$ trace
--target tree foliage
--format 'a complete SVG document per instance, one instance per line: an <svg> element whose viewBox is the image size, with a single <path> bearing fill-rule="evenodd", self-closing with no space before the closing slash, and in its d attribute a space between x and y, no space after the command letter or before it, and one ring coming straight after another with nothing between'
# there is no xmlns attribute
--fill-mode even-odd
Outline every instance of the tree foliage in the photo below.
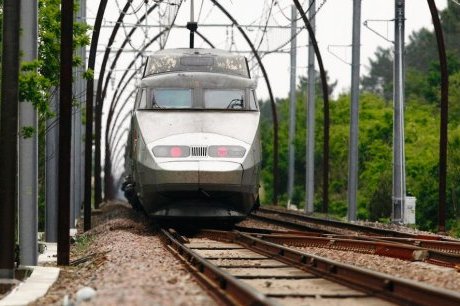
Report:
<svg viewBox="0 0 460 306"><path fill-rule="evenodd" d="M437 41L433 30L425 28L423 28L411 34L405 51L406 57L406 96L414 95L424 99L423 101L436 104L440 97L434 93L437 89L432 85L439 84L437 77L440 77L438 60ZM375 59L370 59L368 75L364 76L361 81L363 90L377 94L387 100L392 100L393 80L393 51L391 47L386 49L378 47L374 55ZM445 42L449 57L449 73L455 73L458 69L458 62L460 58L460 42L458 38L460 34L460 7L453 2L449 2L448 8L440 13Z"/></svg>
<svg viewBox="0 0 460 306"><path fill-rule="evenodd" d="M39 32L38 43L38 59L31 62L21 62L20 85L20 99L23 101L29 101L33 103L37 110L40 117L45 119L54 115L50 110L49 103L52 96L57 91L51 90L59 86L60 48L60 23L61 19L60 6L60 0L39 0L38 21L38 28ZM74 22L73 31L73 49L75 49L89 44L89 37L87 33L90 27L84 23L78 22ZM82 65L82 59L77 56L73 56L73 66L78 67ZM78 5L75 5L75 13L78 9Z"/></svg>
<svg viewBox="0 0 460 306"><path fill-rule="evenodd" d="M439 130L440 72L434 32L424 29L411 35L407 53L405 127L407 193L417 198L416 221L419 228L429 230L436 230L438 219ZM372 220L389 220L391 213L392 197L392 163L393 107L391 102L393 93L393 67L392 50L380 48L376 52L376 58L371 60L369 73L362 78L362 92L360 100L359 118L359 175L358 198L358 218ZM460 7L451 5L441 15L448 47L448 67L450 78L449 108L448 181L447 202L448 228L460 235L460 139L460 43L458 39L460 28ZM347 191L350 100L350 95L342 95L330 102L330 187L329 192L330 202L329 213L345 218L347 210ZM301 85L298 89L295 146L296 146L295 181L294 195L292 201L300 206L304 205L305 192L306 94L306 80L302 78ZM261 110L262 121L261 125L263 144L263 166L262 177L265 199L271 199L272 177L272 125L268 103L263 103ZM287 98L277 100L277 108L279 116L280 153L281 202L286 203L287 190L289 103ZM318 95L316 99L315 164L315 206L319 209L321 204L322 182L322 147L323 139L322 128L323 118L322 99Z"/></svg>
<svg viewBox="0 0 460 306"><path fill-rule="evenodd" d="M38 133L39 139L39 207L40 209L39 228L43 230L44 224L44 184L45 148L46 120L55 117L55 114L51 111L50 104L53 97L57 92L56 88L59 87L60 24L61 18L60 8L61 0L38 0L38 58L33 61L25 61L21 60L21 64L19 78L19 97L21 101L26 101L32 103L37 111L39 119L39 127L37 132L33 127L26 126L20 127L20 137L31 137L34 133ZM73 31L73 49L75 50L80 47L85 46L89 44L88 27L85 23L78 22L74 22ZM85 66L80 57L74 55L73 60L73 67ZM0 0L0 47L2 41L1 30L1 26L3 18L3 0ZM78 5L75 5L75 13L78 9Z"/></svg>

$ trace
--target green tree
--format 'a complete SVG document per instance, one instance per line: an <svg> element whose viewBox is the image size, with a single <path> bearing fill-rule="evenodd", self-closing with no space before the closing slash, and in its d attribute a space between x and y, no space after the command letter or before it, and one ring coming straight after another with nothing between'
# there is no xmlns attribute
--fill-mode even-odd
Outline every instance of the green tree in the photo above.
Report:
<svg viewBox="0 0 460 306"><path fill-rule="evenodd" d="M359 219L378 220L388 220L391 214L392 176L392 157L393 109L385 100L373 94L361 94L360 104L358 214ZM415 97L408 101L406 108L406 171L407 191L417 197L417 224L420 229L435 230L437 225L438 191L439 111L437 105L430 103L420 104L419 99ZM330 205L329 210L331 214L344 218L347 210L347 186L350 96L342 95L331 102L330 109L331 120L330 133ZM460 189L458 183L460 179L460 128L457 122L451 125L449 129L448 209L449 228L456 229L456 218L460 209ZM303 204L305 193L305 95L300 91L297 103L297 132L295 140L296 148L295 188L294 202ZM271 198L272 170L271 155L273 151L271 117L267 117L267 104L262 104L262 124L263 164L262 177L265 193ZM288 145L287 141L289 112L287 99L280 99L277 104L280 121L280 172L281 182L287 182ZM321 164L322 156L322 100L317 96L315 166L315 205L321 205L322 174ZM451 102L459 104L460 100L460 91L454 89L451 93ZM281 184L281 204L286 201L286 185ZM456 73L453 81L460 81L460 73Z"/></svg>
<svg viewBox="0 0 460 306"><path fill-rule="evenodd" d="M392 99L393 91L393 58L392 53L390 49L385 49L378 47L375 53L375 59L370 59L369 72L368 76L363 76L361 82L362 86L362 90L370 92L381 96L388 100Z"/></svg>
<svg viewBox="0 0 460 306"><path fill-rule="evenodd" d="M22 133L23 137L29 136L34 132L38 132L39 142L39 228L44 229L45 186L45 146L46 120L56 116L50 109L50 102L56 93L56 89L59 85L59 80L60 62L59 58L60 50L60 23L61 19L60 8L60 0L39 0L38 5L38 28L39 32L38 43L38 59L31 62L21 62L20 85L20 100L31 101L37 109L39 120L39 127L37 131L27 127L23 128ZM73 45L74 50L80 47L88 45L90 41L88 34L89 26L81 22L74 22ZM82 65L82 59L77 56L73 56L73 66L78 67ZM78 3L75 7L75 13L78 9Z"/></svg>
<svg viewBox="0 0 460 306"><path fill-rule="evenodd" d="M437 102L437 98L439 70L439 64L436 38L434 32L430 29L423 28L418 31L414 32L410 35L406 50L406 96L420 96L420 102ZM369 65L369 71L368 75L363 77L361 83L364 90L377 94L387 100L392 100L393 82L393 52L391 48L384 49L379 47L374 55L376 59L371 59ZM450 73L454 73L459 70L455 67L454 59L460 59L460 43L458 38L460 34L460 7L450 1L448 7L441 12L441 20L446 46L449 56L449 69ZM421 91L422 95L416 91Z"/></svg>

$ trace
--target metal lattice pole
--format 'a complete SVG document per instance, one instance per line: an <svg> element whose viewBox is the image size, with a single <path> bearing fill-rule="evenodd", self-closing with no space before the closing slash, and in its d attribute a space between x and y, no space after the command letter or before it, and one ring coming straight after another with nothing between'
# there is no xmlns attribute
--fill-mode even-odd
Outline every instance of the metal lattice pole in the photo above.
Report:
<svg viewBox="0 0 460 306"><path fill-rule="evenodd" d="M19 125L20 129L27 127L34 127L34 134L30 137L19 136L19 227L20 257L20 261L22 265L36 265L38 257L38 243L37 239L38 223L38 125L37 112L31 101L21 101L19 104ZM21 25L20 46L23 61L31 61L37 59L38 15L38 5L36 0L22 1L21 6L21 16L20 21Z"/></svg>
<svg viewBox="0 0 460 306"><path fill-rule="evenodd" d="M18 86L19 64L19 33L20 11L20 2L17 0L4 0L3 5L3 26L2 59L2 72L1 95L1 106L0 113L1 117L0 130L0 168L2 172L0 176L0 197L2 204L0 207L0 278L14 278L15 219L16 219L17 156L18 114Z"/></svg>
<svg viewBox="0 0 460 306"><path fill-rule="evenodd" d="M71 197L70 193L71 173L71 138L72 116L72 59L73 53L72 49L73 39L73 0L61 0L61 35L60 68L60 84L59 125L59 153L58 186L58 199L59 203L58 212L58 242L57 265L68 265L70 252L69 230L70 226L70 209Z"/></svg>
<svg viewBox="0 0 460 306"><path fill-rule="evenodd" d="M392 222L397 223L404 223L404 218L405 192L406 191L405 182L405 164L404 141L404 42L405 10L405 0L395 0L395 40L394 63L394 111L393 134L393 189Z"/></svg>
<svg viewBox="0 0 460 306"><path fill-rule="evenodd" d="M312 213L314 210L314 170L315 134L315 115L316 111L315 102L315 86L316 82L315 63L315 51L311 39L309 39L308 56L308 77L306 117L307 134L306 145L306 176L305 213ZM312 0L309 15L310 20L313 31L317 30L316 29L314 14L316 6L316 1Z"/></svg>
<svg viewBox="0 0 460 306"><path fill-rule="evenodd" d="M45 165L46 163L45 174L46 186L45 231L45 238L47 242L57 242L57 222L58 206L57 195L58 173L57 171L58 167L57 162L58 164L58 129L57 118L50 118L47 120L46 145L46 158ZM59 111L59 88L54 88L55 93L52 98L50 105L50 109L57 115Z"/></svg>
<svg viewBox="0 0 460 306"><path fill-rule="evenodd" d="M440 130L439 163L439 191L438 224L438 230L441 234L445 234L446 202L447 169L447 153L448 131L448 105L449 81L446 52L441 22L439 18L438 11L434 0L428 0L428 3L434 26L437 41L439 58L441 70L441 111Z"/></svg>
<svg viewBox="0 0 460 306"><path fill-rule="evenodd" d="M317 58L321 81L324 106L323 110L324 114L323 133L323 171L322 210L323 213L328 213L329 197L328 189L329 191L329 129L330 125L329 104L329 97L326 73L315 35L314 30L309 20L308 20L302 7L298 0L294 0L296 7L302 18L310 36L310 42L314 49Z"/></svg>
<svg viewBox="0 0 460 306"><path fill-rule="evenodd" d="M294 37L291 41L290 64L290 96L289 137L288 143L289 153L288 181L288 208L291 202L293 194L295 177L295 145L296 111L296 72L297 42L296 36L297 28L297 11L295 7L296 6L292 6L291 13L291 37Z"/></svg>
<svg viewBox="0 0 460 306"><path fill-rule="evenodd" d="M360 67L360 56L361 12L361 0L353 0L353 26L352 49L352 61L351 84L351 97L350 120L349 162L348 177L348 221L355 221L357 217L357 202L358 180L358 173L359 169L358 164L359 124L359 97Z"/></svg>

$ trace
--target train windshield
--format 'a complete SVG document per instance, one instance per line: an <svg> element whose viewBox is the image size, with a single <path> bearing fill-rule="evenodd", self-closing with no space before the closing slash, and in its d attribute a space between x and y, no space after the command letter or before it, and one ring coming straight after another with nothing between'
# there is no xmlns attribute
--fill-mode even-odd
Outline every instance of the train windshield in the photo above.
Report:
<svg viewBox="0 0 460 306"><path fill-rule="evenodd" d="M142 109L192 109L215 110L222 110L253 111L258 109L256 101L255 93L253 89L229 89L215 88L211 89L171 88L155 88L153 89L143 89L137 99L137 108Z"/></svg>
<svg viewBox="0 0 460 306"><path fill-rule="evenodd" d="M211 109L244 109L244 97L245 95L243 90L212 89L204 90L204 108Z"/></svg>
<svg viewBox="0 0 460 306"><path fill-rule="evenodd" d="M154 108L192 108L192 89L156 89L153 91L152 106Z"/></svg>

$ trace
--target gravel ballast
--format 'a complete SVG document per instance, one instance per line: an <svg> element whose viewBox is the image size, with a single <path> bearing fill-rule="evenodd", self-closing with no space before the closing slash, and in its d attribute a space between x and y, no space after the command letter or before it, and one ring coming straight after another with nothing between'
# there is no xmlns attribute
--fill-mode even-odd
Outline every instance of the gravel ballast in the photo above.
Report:
<svg viewBox="0 0 460 306"><path fill-rule="evenodd" d="M441 267L426 263L420 262L411 262L393 258L376 255L365 254L329 249L313 247L289 247L306 253L323 257L343 263L398 277L412 280L442 288L458 291L460 288L460 273L454 269Z"/></svg>
<svg viewBox="0 0 460 306"><path fill-rule="evenodd" d="M158 233L152 227L151 222L122 203L111 203L104 206L101 214L93 217L93 229L88 232L86 238L88 246L84 250L77 244L72 246L72 259L88 259L74 267L63 267L59 279L45 297L38 300L34 305L61 305L66 294L71 300L75 300L75 293L80 289L87 286L96 289L96 296L89 301L78 305L213 305L217 304L204 291L180 262L166 248L160 240Z"/></svg>
<svg viewBox="0 0 460 306"><path fill-rule="evenodd" d="M417 281L427 284L456 291L460 290L460 273L454 269L441 267L427 263L419 262L411 262L383 256L357 253L349 251L343 251L332 249L312 247L306 247L304 248L287 246L310 254L325 257L339 262L348 264L387 274L394 276ZM248 219L238 224L242 226L263 228L274 230L288 230L288 228L270 224L262 221L252 219ZM403 230L404 226L399 226L390 228L396 230ZM420 231L413 231L421 234Z"/></svg>
<svg viewBox="0 0 460 306"><path fill-rule="evenodd" d="M135 212L124 203L113 202L103 206L100 213L93 215L93 229L77 238L77 242L71 247L71 261L79 260L75 266L62 267L59 279L45 296L31 305L63 305L64 296L68 296L71 301L76 301L76 292L82 288L87 287L96 289L96 295L91 300L78 305L216 305L215 301L209 297L183 265L168 251L151 222L141 214ZM460 290L460 274L455 270L418 262L409 262L386 257L320 248L309 247L298 249L307 253L322 256L333 260L408 279L452 290ZM248 219L238 224L242 226L280 230L286 230L287 228L252 219Z"/></svg>

